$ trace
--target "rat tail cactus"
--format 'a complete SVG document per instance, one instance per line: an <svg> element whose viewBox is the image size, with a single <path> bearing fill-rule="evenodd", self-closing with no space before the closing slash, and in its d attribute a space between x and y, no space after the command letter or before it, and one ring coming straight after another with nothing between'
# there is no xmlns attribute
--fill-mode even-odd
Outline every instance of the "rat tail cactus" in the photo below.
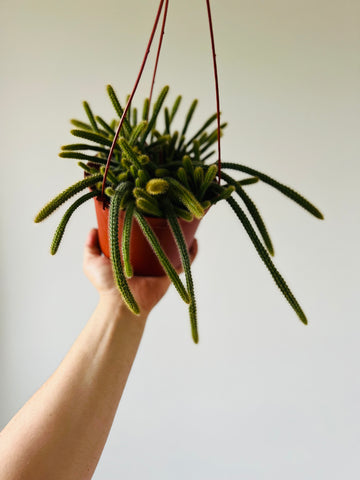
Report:
<svg viewBox="0 0 360 480"><path fill-rule="evenodd" d="M252 168L232 162L222 162L222 184L219 183L219 164L210 161L215 152L211 148L218 139L218 128L210 129L217 118L216 114L212 115L189 137L188 130L197 106L197 101L193 101L184 117L184 122L180 131L172 128L183 97L177 96L171 107L164 106L169 87L163 88L151 108L148 98L144 101L141 119L136 108L129 108L120 130L119 138L114 142L116 129L124 111L113 87L107 86L107 92L118 118L107 121L94 114L88 102L82 102L87 121L73 119L70 123L77 128L70 132L83 142L63 146L59 157L77 160L86 177L63 191L43 207L35 218L35 222L40 222L77 194L81 194L66 211L55 233L51 246L51 254L57 252L69 220L78 207L95 197L109 210L109 227L110 257L117 285L129 309L135 314L139 314L139 307L128 285L128 279L134 275L130 259L130 238L134 220L138 224L165 272L169 277L183 301L188 304L193 341L198 342L197 311L188 249L185 242L179 219L190 222L194 219L201 219L209 208L224 199L231 207L278 287L300 320L306 324L307 318L295 297L273 263L274 247L267 229L258 209L245 189L260 181L273 187L319 219L324 218L317 208L293 189ZM185 275L185 285L166 255L154 231L147 221L147 217L166 218L175 240ZM119 215L122 209L125 213L122 235L119 239ZM231 171L247 175L243 178L236 178L231 175ZM113 154L109 163L109 152L113 145ZM227 123L221 123L220 135ZM162 113L162 128L159 126ZM88 193L82 192L90 188Z"/></svg>

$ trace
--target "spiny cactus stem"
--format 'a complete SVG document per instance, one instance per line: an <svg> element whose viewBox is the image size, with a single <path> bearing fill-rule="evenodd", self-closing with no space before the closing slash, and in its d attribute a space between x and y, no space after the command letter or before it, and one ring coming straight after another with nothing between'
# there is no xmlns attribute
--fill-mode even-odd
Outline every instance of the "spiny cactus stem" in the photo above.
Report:
<svg viewBox="0 0 360 480"><path fill-rule="evenodd" d="M151 103L156 74L161 50L163 38L165 30L165 26L166 22L167 14L169 0L165 0L165 4L164 11L163 19L159 41L159 42L154 69L152 80L151 88L149 98L149 105L150 107ZM149 115L149 110L148 113Z"/></svg>
<svg viewBox="0 0 360 480"><path fill-rule="evenodd" d="M134 210L134 204L133 202L128 205L126 211L123 225L122 240L122 253L124 265L124 270L127 277L130 278L133 276L133 271L130 260L130 240L132 223Z"/></svg>
<svg viewBox="0 0 360 480"><path fill-rule="evenodd" d="M257 252L267 268L276 284L299 318L304 324L307 324L307 319L301 307L292 293L285 281L276 268L262 243L261 242L243 210L232 197L226 198L226 200L233 210L241 222L244 228L251 240Z"/></svg>
<svg viewBox="0 0 360 480"><path fill-rule="evenodd" d="M76 194L88 187L94 186L97 182L101 180L102 176L101 174L94 174L87 177L77 182L66 189L55 197L49 202L39 211L34 220L36 224L37 223L41 222L57 209L61 205L72 197Z"/></svg>
<svg viewBox="0 0 360 480"><path fill-rule="evenodd" d="M272 242L264 222L255 204L247 194L240 184L229 175L223 172L223 179L231 185L235 187L236 192L243 201L246 206L256 225L267 249L270 255L274 256L274 250Z"/></svg>
<svg viewBox="0 0 360 480"><path fill-rule="evenodd" d="M115 135L112 144L108 157L102 186L102 194L104 194L105 185L106 181L107 174L110 164L114 149L124 121L131 104L132 100L134 96L143 72L146 62L153 40L164 3L164 0L160 0L160 2L154 24L146 50L135 84L126 104Z"/></svg>
<svg viewBox="0 0 360 480"><path fill-rule="evenodd" d="M172 162L164 163L161 165L161 168L171 168L182 167L183 165L182 161L176 161ZM194 167L199 166L203 166L203 162L201 161L199 162L193 161L191 162Z"/></svg>
<svg viewBox="0 0 360 480"><path fill-rule="evenodd" d="M194 140L198 138L206 129L209 125L210 126L213 121L217 119L217 112L210 117L208 119L200 129L186 142L185 147L187 147L192 144Z"/></svg>
<svg viewBox="0 0 360 480"><path fill-rule="evenodd" d="M260 180L276 189L295 202L317 218L322 219L324 218L323 215L317 208L301 195L295 191L291 188L285 185L280 183L271 177L256 170L242 165L230 162L223 162L223 169L230 169L239 171L255 176Z"/></svg>
<svg viewBox="0 0 360 480"><path fill-rule="evenodd" d="M112 198L110 206L109 217L109 226L110 248L110 257L117 286L128 308L135 314L140 314L140 309L130 289L123 270L121 259L118 234L119 216L119 210L122 196L126 190L126 184L120 184L117 188L115 194Z"/></svg>
<svg viewBox="0 0 360 480"><path fill-rule="evenodd" d="M157 237L143 215L139 211L135 209L134 211L134 215L143 233L157 257L164 270L174 285L176 289L185 303L190 304L191 300L188 293L174 268L162 248Z"/></svg>
<svg viewBox="0 0 360 480"><path fill-rule="evenodd" d="M221 135L220 118L220 104L219 91L218 78L216 57L214 36L213 29L211 11L210 4L210 0L206 0L208 16L210 32L212 51L214 72L215 84L216 95L217 117L217 128L218 136L217 134L218 150L218 182L220 185L221 177L221 144L220 139Z"/></svg>
<svg viewBox="0 0 360 480"><path fill-rule="evenodd" d="M165 177L165 178L171 186L174 194L178 199L190 212L194 214L195 217L199 219L203 217L205 213L203 208L192 192L185 187L179 182L175 179L170 177Z"/></svg>
<svg viewBox="0 0 360 480"><path fill-rule="evenodd" d="M196 304L193 281L192 277L190 260L188 250L181 228L177 219L173 208L171 204L167 203L168 220L179 251L186 278L187 289L190 296L190 303L189 308L192 336L195 343L198 343L199 339L197 324L197 317Z"/></svg>
<svg viewBox="0 0 360 480"><path fill-rule="evenodd" d="M86 194L76 200L66 212L56 230L54 235L50 249L50 254L55 255L58 249L62 239L66 227L72 215L78 207L88 200L98 195L96 191L91 192Z"/></svg>

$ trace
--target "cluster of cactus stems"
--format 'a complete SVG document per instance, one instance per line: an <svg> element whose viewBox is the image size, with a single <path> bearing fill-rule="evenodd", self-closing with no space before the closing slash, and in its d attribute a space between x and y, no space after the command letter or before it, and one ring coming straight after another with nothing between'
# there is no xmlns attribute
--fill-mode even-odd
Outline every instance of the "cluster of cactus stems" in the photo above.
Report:
<svg viewBox="0 0 360 480"><path fill-rule="evenodd" d="M181 103L181 96L177 97L171 108L163 106L169 89L164 86L151 109L149 99L145 100L141 114L136 108L129 108L121 128L106 175L105 190L102 194L105 167L120 119L124 111L113 88L108 86L107 91L118 118L108 123L102 118L94 115L88 103L83 104L88 121L70 120L75 129L70 132L83 142L63 146L60 157L78 160L78 165L86 172L85 177L59 194L41 209L34 222L42 221L61 205L75 195L85 190L91 190L78 198L67 210L55 232L51 246L51 254L57 252L67 224L75 210L89 199L98 197L109 210L109 229L111 260L116 281L124 300L131 311L138 315L139 308L126 280L134 275L130 260L130 237L133 220L136 220L166 273L171 280L182 299L188 304L193 340L198 343L196 304L188 251L179 222L179 218L189 221L202 218L208 208L222 200L226 200L238 218L277 285L302 322L307 323L306 316L291 291L271 260L274 250L269 234L256 206L243 187L261 181L273 187L297 203L317 218L323 218L321 212L297 192L255 169L235 163L222 163L221 186L218 180L218 164L211 159L215 152L212 148L218 139L219 129L212 126L217 119L217 114L212 115L193 135L188 136L188 129L197 105L197 100L192 101L181 130L173 131L173 122ZM159 217L167 219L178 248L185 276L185 286L166 255L145 217ZM119 213L122 209L126 211L120 245L118 235ZM237 171L249 176L241 179L235 179L223 170ZM158 129L160 112L163 116L162 131ZM220 132L226 127L224 122L220 127Z"/></svg>

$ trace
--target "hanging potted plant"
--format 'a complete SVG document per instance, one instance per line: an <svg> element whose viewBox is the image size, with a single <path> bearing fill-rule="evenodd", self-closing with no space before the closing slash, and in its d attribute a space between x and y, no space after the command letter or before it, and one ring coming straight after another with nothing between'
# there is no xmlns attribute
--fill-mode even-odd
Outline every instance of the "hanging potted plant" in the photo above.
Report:
<svg viewBox="0 0 360 480"><path fill-rule="evenodd" d="M302 322L307 323L305 314L271 259L274 252L271 240L260 214L244 187L261 181L275 188L318 218L323 218L321 212L307 200L292 189L255 169L235 163L221 162L220 138L226 123L220 124L219 97L210 7L207 3L214 62L217 105L217 112L204 122L192 136L187 132L198 102L193 101L183 118L183 128L179 131L173 129L173 120L178 113L182 97L178 96L171 107L165 105L169 87L163 88L153 104L152 93L167 13L168 1L161 0L141 69L132 92L123 108L112 86L107 86L107 92L118 118L107 121L95 115L87 102L83 103L87 121L70 120L75 128L70 132L82 142L63 146L59 157L76 159L85 173L84 177L58 195L41 209L35 218L35 223L44 220L56 209L75 195L90 189L75 200L65 213L55 233L51 246L51 254L57 252L69 219L78 207L90 199L94 199L99 228L100 245L104 254L110 257L116 282L123 299L131 311L138 315L139 308L127 282L132 275L168 275L182 299L188 304L193 340L198 343L196 303L190 265L189 252L199 221L211 207L220 201L227 202L244 228L280 290ZM160 16L163 11L163 21L150 96L144 100L141 114L131 103L139 82ZM214 163L212 146L217 142L219 159ZM185 274L185 286L179 277L177 269L182 266ZM228 171L246 174L243 178L233 177ZM257 229L251 223L249 215Z"/></svg>

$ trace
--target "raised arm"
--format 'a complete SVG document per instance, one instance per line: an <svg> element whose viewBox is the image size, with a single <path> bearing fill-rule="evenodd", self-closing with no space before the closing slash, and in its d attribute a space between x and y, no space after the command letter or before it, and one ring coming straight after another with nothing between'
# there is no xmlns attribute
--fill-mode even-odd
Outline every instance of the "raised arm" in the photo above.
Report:
<svg viewBox="0 0 360 480"><path fill-rule="evenodd" d="M99 292L99 303L89 321L56 371L14 417L0 434L0 480L86 480L91 478L98 462L107 438L142 336L148 314L165 293L170 283L167 277L135 277L128 282L143 313L136 317L126 308L114 284L110 262L106 257L102 256L98 244L97 230L91 230L86 242L84 257L84 271ZM195 257L197 247L196 242L191 253Z"/></svg>

